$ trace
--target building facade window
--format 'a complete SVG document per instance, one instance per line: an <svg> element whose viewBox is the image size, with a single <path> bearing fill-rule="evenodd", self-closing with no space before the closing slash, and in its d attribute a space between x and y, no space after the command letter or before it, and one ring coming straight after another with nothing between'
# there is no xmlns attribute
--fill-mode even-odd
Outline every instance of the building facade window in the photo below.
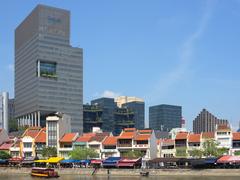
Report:
<svg viewBox="0 0 240 180"><path fill-rule="evenodd" d="M57 77L57 63L55 62L50 62L39 60L37 62L37 76L40 77L51 78L56 79Z"/></svg>

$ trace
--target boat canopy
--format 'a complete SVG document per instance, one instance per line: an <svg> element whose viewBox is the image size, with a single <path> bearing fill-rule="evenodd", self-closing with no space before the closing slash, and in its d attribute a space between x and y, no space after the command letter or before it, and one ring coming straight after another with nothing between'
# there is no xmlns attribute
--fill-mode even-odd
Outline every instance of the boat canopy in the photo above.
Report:
<svg viewBox="0 0 240 180"><path fill-rule="evenodd" d="M63 160L65 159L61 157L52 157L47 160L37 160L33 162L40 163L58 163Z"/></svg>

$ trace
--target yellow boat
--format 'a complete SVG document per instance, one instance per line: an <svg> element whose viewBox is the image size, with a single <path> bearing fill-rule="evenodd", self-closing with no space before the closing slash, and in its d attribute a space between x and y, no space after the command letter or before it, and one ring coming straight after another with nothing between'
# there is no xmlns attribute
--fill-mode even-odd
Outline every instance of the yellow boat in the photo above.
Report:
<svg viewBox="0 0 240 180"><path fill-rule="evenodd" d="M54 178L59 177L58 173L53 169L51 168L32 168L31 172L31 176L40 177L50 178L52 177Z"/></svg>

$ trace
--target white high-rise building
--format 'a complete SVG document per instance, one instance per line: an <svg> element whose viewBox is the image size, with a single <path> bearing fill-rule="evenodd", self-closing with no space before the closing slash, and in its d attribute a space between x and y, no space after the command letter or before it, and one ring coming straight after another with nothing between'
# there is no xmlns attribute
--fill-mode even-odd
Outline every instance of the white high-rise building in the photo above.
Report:
<svg viewBox="0 0 240 180"><path fill-rule="evenodd" d="M5 129L8 133L8 104L9 96L8 92L4 92L0 94L0 129Z"/></svg>

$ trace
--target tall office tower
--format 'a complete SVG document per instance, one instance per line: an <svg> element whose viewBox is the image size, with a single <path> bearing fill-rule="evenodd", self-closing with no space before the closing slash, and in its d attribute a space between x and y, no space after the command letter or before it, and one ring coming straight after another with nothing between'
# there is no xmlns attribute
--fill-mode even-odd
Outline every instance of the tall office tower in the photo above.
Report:
<svg viewBox="0 0 240 180"><path fill-rule="evenodd" d="M90 104L100 107L102 111L101 116L102 126L101 126L103 131L108 132L112 132L114 129L114 123L115 125L114 118L114 112L117 107L115 102L113 98L98 98L100 99L96 99L90 102L92 103Z"/></svg>
<svg viewBox="0 0 240 180"><path fill-rule="evenodd" d="M193 131L194 133L209 132L214 132L217 124L222 124L229 125L228 120L219 119L205 109L203 109L199 114L193 121Z"/></svg>
<svg viewBox="0 0 240 180"><path fill-rule="evenodd" d="M136 97L128 96L120 96L116 98L115 99L116 104L117 102L117 106L121 108L123 104L129 103L132 102L144 102L144 100L140 98Z"/></svg>
<svg viewBox="0 0 240 180"><path fill-rule="evenodd" d="M83 68L82 49L73 47L70 44L70 11L43 5L38 5L22 23L15 29L15 115L18 120L18 125L23 126L27 125L32 126L45 126L46 117L49 113L56 112L61 112L71 116L71 130L74 132L82 132L83 124L82 118L83 114L82 99L83 101Z"/></svg>
<svg viewBox="0 0 240 180"><path fill-rule="evenodd" d="M134 102L130 102L123 104L122 103L122 107L128 108L129 109L133 112L134 116L133 117L134 123L134 127L137 129L144 129L145 125L145 104L142 100L142 102L138 101L132 101Z"/></svg>
<svg viewBox="0 0 240 180"><path fill-rule="evenodd" d="M179 128L181 127L182 111L182 107L180 106L168 105L162 104L164 105L159 105L153 106L149 108L149 127L155 130L166 131L171 131L171 129L175 128Z"/></svg>
<svg viewBox="0 0 240 180"><path fill-rule="evenodd" d="M9 122L8 113L8 106L9 96L8 92L4 92L0 94L0 129L5 129L6 131L7 133L8 131L8 120Z"/></svg>

